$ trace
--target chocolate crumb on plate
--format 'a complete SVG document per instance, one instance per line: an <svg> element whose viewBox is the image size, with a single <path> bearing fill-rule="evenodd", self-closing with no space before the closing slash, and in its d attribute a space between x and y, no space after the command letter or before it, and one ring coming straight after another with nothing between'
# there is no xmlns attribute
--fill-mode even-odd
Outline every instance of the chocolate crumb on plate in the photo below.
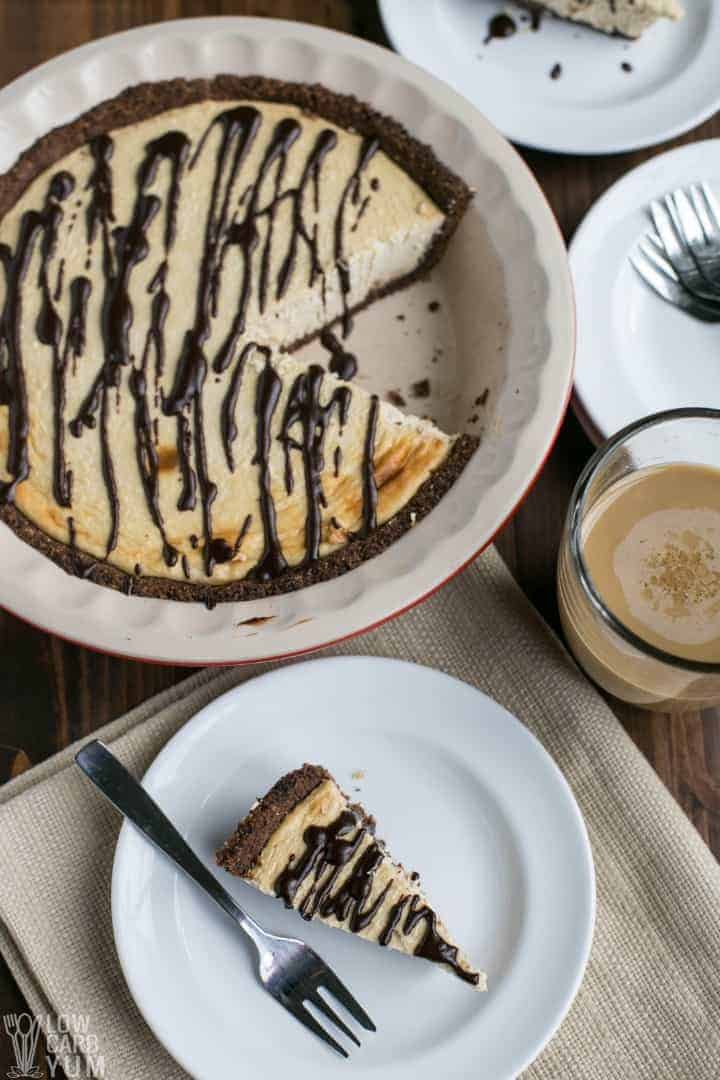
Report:
<svg viewBox="0 0 720 1080"><path fill-rule="evenodd" d="M513 18L505 13L501 12L492 17L488 24L487 31L487 35L483 42L485 46L495 39L503 39L514 35L517 30L517 26Z"/></svg>
<svg viewBox="0 0 720 1080"><path fill-rule="evenodd" d="M424 378L413 383L411 387L411 396L418 398L426 398L430 396L431 388L429 378Z"/></svg>
<svg viewBox="0 0 720 1080"><path fill-rule="evenodd" d="M553 67L550 72L550 78L553 80L558 80L561 76L563 72L562 64L556 63Z"/></svg>

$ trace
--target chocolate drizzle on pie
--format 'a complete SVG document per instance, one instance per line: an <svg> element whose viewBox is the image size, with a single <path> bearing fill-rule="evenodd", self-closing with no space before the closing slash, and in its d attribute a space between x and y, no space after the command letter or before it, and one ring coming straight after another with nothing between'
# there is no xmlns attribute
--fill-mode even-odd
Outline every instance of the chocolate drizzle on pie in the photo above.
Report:
<svg viewBox="0 0 720 1080"><path fill-rule="evenodd" d="M0 354L2 361L0 372L0 404L9 406L9 431L6 468L12 479L0 482L0 503L12 502L18 485L28 477L30 470L28 447L29 423L27 393L22 355L21 334L23 303L23 287L37 242L41 242L41 263L38 280L42 295L41 308L35 330L41 341L52 346L54 365L59 366L58 353L62 331L62 325L53 304L48 279L48 264L55 250L58 229L63 216L62 203L74 188L74 179L66 172L58 172L50 179L42 211L28 210L22 215L15 252L6 244L0 244L0 257L5 277L5 298L0 321ZM61 506L70 506L68 475L61 463L56 466L56 476L61 478L55 494L61 496ZM56 416L58 407L56 396Z"/></svg>
<svg viewBox="0 0 720 1080"><path fill-rule="evenodd" d="M294 481L290 452L297 449L302 455L307 505L306 526L306 561L315 561L319 556L322 527L322 509L326 504L322 488L322 474L325 468L324 445L327 429L336 409L341 432L347 420L352 392L348 386L336 386L326 404L321 403L321 392L325 373L322 367L314 365L298 376L291 389L286 405L279 438L285 449L285 483L288 494L293 491ZM299 439L291 433L297 425L300 429Z"/></svg>
<svg viewBox="0 0 720 1080"><path fill-rule="evenodd" d="M111 390L120 391L123 368L130 364L129 333L134 316L129 290L133 270L149 253L148 230L161 205L159 197L147 193L147 189L154 181L161 162L167 159L171 168L171 180L166 205L165 242L166 254L173 240L180 178L189 149L189 140L181 132L169 132L146 145L144 158L137 172L137 188L131 220L127 227L116 227L110 234L110 222L114 220L111 162L113 145L109 135L98 136L89 145L96 165L88 182L91 193L87 214L88 241L91 245L99 225L101 231L103 272L105 283L100 322L103 345L103 364L70 427L73 436L80 437L84 428L95 428L98 410L100 415L99 431L102 472L110 509L111 524L105 553L108 557L117 545L120 505L109 437L108 397ZM136 369L130 376L130 388L136 402L135 419L137 454L143 486L151 515L161 534L165 561L171 567L177 560L177 553L166 543L157 498L157 457L154 445L149 411L145 399L147 389L145 373ZM150 332L156 336L162 330L151 324Z"/></svg>
<svg viewBox="0 0 720 1080"><path fill-rule="evenodd" d="M342 344L330 329L325 329L320 336L321 345L332 355L327 368L341 380L350 381L357 375L358 365L356 356L345 349Z"/></svg>
<svg viewBox="0 0 720 1080"><path fill-rule="evenodd" d="M366 536L377 527L377 509L378 493L375 475L374 458L375 442L379 401L377 395L371 396L366 432L363 461L363 512L362 535Z"/></svg>
<svg viewBox="0 0 720 1080"><path fill-rule="evenodd" d="M370 901L377 872L387 856L382 843L374 841L363 848L363 842L373 831L372 822L350 806L335 821L323 826L309 825L303 835L305 849L300 857L292 856L274 883L274 893L290 908L295 908L304 919L309 920L316 916L334 918L355 933L365 930L378 918L392 886L392 880ZM474 985L479 983L479 974L465 969L459 962L457 948L449 943L439 932L437 914L416 894L403 896L393 905L385 926L378 939L381 945L389 945L395 933L410 936L421 923L425 922L425 931L414 949L414 954L436 963L448 965L462 979ZM312 883L298 904L298 895L309 878ZM350 868L337 889L338 879L345 868Z"/></svg>
<svg viewBox="0 0 720 1080"><path fill-rule="evenodd" d="M348 200L354 206L361 204L361 181L364 172L379 148L379 139L367 136L362 139L355 169L349 178L341 196L335 220L334 231L334 255L343 304L342 327L343 336L347 337L352 327L349 298L351 287L349 268L344 254L345 216Z"/></svg>

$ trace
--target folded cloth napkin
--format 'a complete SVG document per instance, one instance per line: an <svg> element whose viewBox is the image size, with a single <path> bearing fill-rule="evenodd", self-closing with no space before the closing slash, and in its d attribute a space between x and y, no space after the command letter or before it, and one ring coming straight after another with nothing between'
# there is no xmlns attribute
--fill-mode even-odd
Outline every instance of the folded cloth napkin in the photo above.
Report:
<svg viewBox="0 0 720 1080"><path fill-rule="evenodd" d="M720 867L608 708L526 600L495 552L490 551L429 601L394 622L328 652L398 657L438 668L484 690L518 716L537 735L569 780L588 826L597 872L598 910L593 952L582 988L558 1034L525 1075L534 1080L714 1080L720 1077ZM90 1051L103 1056L106 1080L175 1080L186 1075L151 1035L130 998L115 955L110 914L110 878L119 819L71 763L79 743L6 785L0 794L0 948L32 1009L52 1038L60 1017L87 1016L91 1025ZM139 776L178 728L213 698L272 664L249 668L203 671L147 702L97 733ZM70 1075L86 1075L86 1063L72 1053L72 1038L59 1039L59 1055Z"/></svg>

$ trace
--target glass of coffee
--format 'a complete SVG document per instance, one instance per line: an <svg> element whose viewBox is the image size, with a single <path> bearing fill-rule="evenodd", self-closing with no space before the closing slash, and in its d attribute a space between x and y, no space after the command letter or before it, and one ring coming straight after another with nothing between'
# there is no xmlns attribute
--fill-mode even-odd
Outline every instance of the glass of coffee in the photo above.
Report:
<svg viewBox="0 0 720 1080"><path fill-rule="evenodd" d="M558 596L561 619L566 638L578 662L597 684L619 699L652 710L682 712L720 704L720 410L689 408L659 413L625 428L597 450L578 480L569 509L559 555Z"/></svg>

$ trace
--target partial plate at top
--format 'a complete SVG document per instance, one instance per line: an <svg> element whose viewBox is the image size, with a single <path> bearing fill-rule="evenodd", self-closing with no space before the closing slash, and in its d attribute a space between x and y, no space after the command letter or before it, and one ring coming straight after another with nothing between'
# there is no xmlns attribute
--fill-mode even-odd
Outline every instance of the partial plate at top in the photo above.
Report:
<svg viewBox="0 0 720 1080"><path fill-rule="evenodd" d="M357 316L348 347L358 356L360 384L382 395L400 390L412 410L433 416L445 430L482 434L482 445L461 477L436 509L385 551L349 573L309 588L263 600L218 604L212 611L199 604L125 595L65 573L5 527L0 527L0 604L43 629L101 650L149 660L182 664L235 663L292 655L359 633L406 609L436 589L486 546L526 493L552 446L566 408L573 381L574 313L567 257L560 233L538 186L514 150L472 105L439 81L391 52L347 35L281 20L228 17L164 22L99 40L52 60L0 91L0 170L10 167L19 153L40 136L133 84L181 76L192 78L227 72L323 83L334 91L353 94L399 120L477 192L444 258L429 279L377 303ZM421 401L412 399L412 385L427 378L432 393ZM303 355L324 362L327 356L316 342Z"/></svg>
<svg viewBox="0 0 720 1080"><path fill-rule="evenodd" d="M685 0L686 18L676 23L662 19L635 42L610 37L584 26L544 16L536 33L530 27L529 17L518 5L490 0L379 0L384 24L394 47L466 96L509 138L524 145L557 152L591 154L619 152L656 144L695 127L720 107L720 82L716 76L720 45L720 6L713 0ZM490 19L501 11L510 13L519 30L513 37L488 40Z"/></svg>
<svg viewBox="0 0 720 1080"><path fill-rule="evenodd" d="M655 158L632 171L610 188L589 212L574 237L570 249L578 315L578 342L574 405L589 436L598 443L634 421L654 413L675 408L697 406L720 408L720 325L700 322L658 297L640 277L628 260L642 236L653 229L648 210L650 202L672 191L705 180L720 198L720 140L708 140L681 147Z"/></svg>

